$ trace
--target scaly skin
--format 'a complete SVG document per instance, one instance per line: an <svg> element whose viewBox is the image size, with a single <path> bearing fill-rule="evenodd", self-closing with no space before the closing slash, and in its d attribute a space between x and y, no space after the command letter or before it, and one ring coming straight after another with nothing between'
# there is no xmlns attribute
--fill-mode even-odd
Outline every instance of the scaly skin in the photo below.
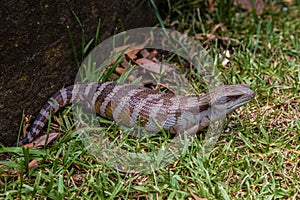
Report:
<svg viewBox="0 0 300 200"><path fill-rule="evenodd" d="M160 92L158 91L120 83L110 82L98 83L82 84L70 86L59 91L48 100L45 104L25 137L15 145L20 146L32 142L40 133L51 115L55 114L60 108L68 104L73 103L83 102L87 105L89 109L95 110L98 115L105 118L116 121L118 123L130 127L136 126L137 121L147 132L159 132L161 127L165 130L170 130L171 133L181 132L197 125L198 130L206 127L212 122L217 120L253 99L256 94L246 85L227 85L216 87L208 93L198 97L175 96L174 94Z"/></svg>

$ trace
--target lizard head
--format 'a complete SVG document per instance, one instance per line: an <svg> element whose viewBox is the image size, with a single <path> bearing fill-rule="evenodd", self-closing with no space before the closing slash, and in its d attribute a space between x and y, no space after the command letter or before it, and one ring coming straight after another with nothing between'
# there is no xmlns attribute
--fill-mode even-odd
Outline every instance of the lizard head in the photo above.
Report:
<svg viewBox="0 0 300 200"><path fill-rule="evenodd" d="M214 88L208 93L210 97L210 106L213 108L224 112L224 114L228 114L229 113L250 101L251 100L255 97L255 91L251 90L249 86L244 84L237 84L235 85L227 85L219 86Z"/></svg>

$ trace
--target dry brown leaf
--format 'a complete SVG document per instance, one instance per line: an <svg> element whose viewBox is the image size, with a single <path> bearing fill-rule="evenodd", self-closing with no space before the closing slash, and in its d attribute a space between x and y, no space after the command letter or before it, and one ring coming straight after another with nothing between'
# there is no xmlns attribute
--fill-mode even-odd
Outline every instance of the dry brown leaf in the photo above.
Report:
<svg viewBox="0 0 300 200"><path fill-rule="evenodd" d="M138 51L144 48L144 45L133 46L125 45L123 46L122 46L114 48L113 52L111 53L118 53L122 51L124 51L124 54L127 54L129 52L138 50Z"/></svg>
<svg viewBox="0 0 300 200"><path fill-rule="evenodd" d="M169 72L173 70L175 70L166 64L160 63L156 63L148 59L144 58L140 58L135 61L139 66L149 71L160 74L162 73Z"/></svg>
<svg viewBox="0 0 300 200"><path fill-rule="evenodd" d="M159 52L156 50L152 50L154 51L151 51L149 55L146 57L151 60L156 59L156 57Z"/></svg>
<svg viewBox="0 0 300 200"><path fill-rule="evenodd" d="M39 165L39 161L35 160L32 160L28 165L28 169L32 169Z"/></svg>
<svg viewBox="0 0 300 200"><path fill-rule="evenodd" d="M41 137L37 138L32 142L28 144L25 144L24 147L27 148L32 148L36 147L43 146L46 144L47 145L54 140L58 135L60 133L50 133L47 139L47 135L42 135ZM47 144L46 143L46 138L47 140Z"/></svg>
<svg viewBox="0 0 300 200"><path fill-rule="evenodd" d="M118 74L120 75L125 73L126 71L126 69L118 66L119 67L115 67L117 68L115 69Z"/></svg>
<svg viewBox="0 0 300 200"><path fill-rule="evenodd" d="M140 55L141 54L143 58L149 58L147 57L151 54L150 53L147 49L143 49L140 51Z"/></svg>
<svg viewBox="0 0 300 200"><path fill-rule="evenodd" d="M270 6L262 0L253 0L254 7L256 11L257 16L258 15L261 15L263 11L264 10L270 8ZM235 6L239 6L243 9L250 13L251 11L252 13L252 4L250 0L234 0L233 5Z"/></svg>
<svg viewBox="0 0 300 200"><path fill-rule="evenodd" d="M135 54L133 53L137 52L137 53L142 49L144 48L144 44L141 45L133 46L126 45L118 47L115 48L111 53L110 60L107 60L104 64L107 66L109 66L115 63L118 58L117 54L123 51L124 51L124 55L131 54L128 57L128 58L135 57ZM144 43L148 42L148 40ZM114 54L114 58L113 56Z"/></svg>
<svg viewBox="0 0 300 200"><path fill-rule="evenodd" d="M214 12L217 5L217 2L214 0L208 0L208 7L209 11Z"/></svg>
<svg viewBox="0 0 300 200"><path fill-rule="evenodd" d="M142 50L140 49L135 49L137 50L133 50L126 52L125 53L125 54L129 59L133 61L134 60L138 57L136 55Z"/></svg>

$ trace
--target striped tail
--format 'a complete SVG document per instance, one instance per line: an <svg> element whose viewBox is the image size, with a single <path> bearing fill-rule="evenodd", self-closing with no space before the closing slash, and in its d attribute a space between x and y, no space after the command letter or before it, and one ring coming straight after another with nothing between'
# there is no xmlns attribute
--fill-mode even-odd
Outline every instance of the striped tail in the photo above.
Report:
<svg viewBox="0 0 300 200"><path fill-rule="evenodd" d="M16 144L13 146L21 146L28 143L32 142L40 133L43 128L48 121L51 115L55 114L59 109L71 103L76 103L80 101L81 100L91 99L93 96L98 87L99 87L103 84L101 83L93 83L89 84L83 84L73 85L60 90L51 97L43 106L35 120L26 136L23 138Z"/></svg>

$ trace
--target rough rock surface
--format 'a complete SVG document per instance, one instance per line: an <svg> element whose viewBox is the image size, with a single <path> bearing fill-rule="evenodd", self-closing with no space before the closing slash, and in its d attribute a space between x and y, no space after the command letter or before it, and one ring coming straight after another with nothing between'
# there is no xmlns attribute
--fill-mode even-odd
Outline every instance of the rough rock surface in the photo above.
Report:
<svg viewBox="0 0 300 200"><path fill-rule="evenodd" d="M72 11L76 14L83 25L87 41L95 35L99 18L101 20L100 41L104 40L115 33L125 30L138 27L151 26L157 23L155 15L151 6L148 1L143 1L144 3L140 5L139 0L132 0L128 1L120 0L85 1L81 0L73 1L43 1L6 0L0 7L0 14L1 18L0 29L0 81L0 143L7 145L13 144L17 139L18 132L23 114L36 116L45 101L59 89L66 85L71 85L73 82L78 69L75 62L75 58L72 52L71 44L67 32L67 26L74 38L76 48L80 53L82 32L79 24L72 13ZM160 8L162 1L156 1ZM81 55L79 55L79 61L81 61Z"/></svg>

